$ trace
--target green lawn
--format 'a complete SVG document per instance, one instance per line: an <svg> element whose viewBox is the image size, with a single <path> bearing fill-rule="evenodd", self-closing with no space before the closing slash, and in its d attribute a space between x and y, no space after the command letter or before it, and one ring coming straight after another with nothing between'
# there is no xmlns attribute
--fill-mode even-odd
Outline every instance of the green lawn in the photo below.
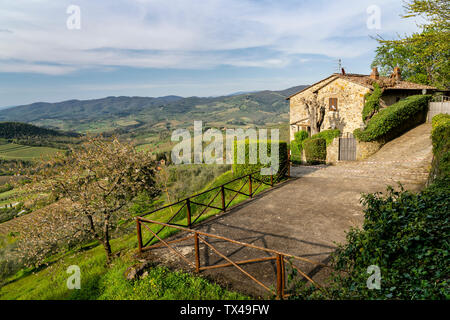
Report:
<svg viewBox="0 0 450 320"><path fill-rule="evenodd" d="M53 148L47 147L35 147L15 144L13 143L6 144L0 145L0 158L8 160L16 159L19 160L37 160L43 157L45 158L55 154L61 150Z"/></svg>

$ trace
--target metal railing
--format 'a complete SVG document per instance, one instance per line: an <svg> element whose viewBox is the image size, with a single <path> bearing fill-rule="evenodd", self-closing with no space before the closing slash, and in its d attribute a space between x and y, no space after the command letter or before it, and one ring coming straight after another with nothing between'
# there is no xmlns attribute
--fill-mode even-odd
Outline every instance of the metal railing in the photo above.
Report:
<svg viewBox="0 0 450 320"><path fill-rule="evenodd" d="M156 237L162 243L153 246L153 248L165 246L189 265L194 270L198 273L204 270L208 270L233 266L271 294L281 299L289 296L285 294L286 283L286 262L301 275L318 288L323 291L323 288L297 266L293 264L292 260L306 262L317 266L331 268L325 264L301 257L271 249L261 247L231 239L225 237L183 227L138 217L136 220L138 232L138 241L141 241L142 226ZM272 256L238 261L233 261L224 254L217 250L206 238L211 238L228 242L229 243L271 254ZM276 291L270 288L241 267L241 265L262 262L276 261ZM190 234L189 236L176 240L168 242L157 235L147 224L154 224L177 229ZM201 265L200 252L200 242L228 263L213 265ZM189 261L185 256L174 248L171 244L178 242L190 240L194 238L194 262ZM138 247L142 250L142 244Z"/></svg>

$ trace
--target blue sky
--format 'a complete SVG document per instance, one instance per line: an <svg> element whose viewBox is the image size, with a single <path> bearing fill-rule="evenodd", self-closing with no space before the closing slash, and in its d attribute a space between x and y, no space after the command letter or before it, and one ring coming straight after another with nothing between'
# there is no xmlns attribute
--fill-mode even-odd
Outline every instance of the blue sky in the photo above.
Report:
<svg viewBox="0 0 450 320"><path fill-rule="evenodd" d="M342 0L336 1L310 0L133 0L0 0L0 106L18 105L40 101L54 102L71 99L86 99L125 95L130 96L162 96L171 94L185 96L213 96L229 94L237 91L276 90L303 84L310 84L337 71L337 59L341 58L347 72L368 74L377 44L370 36L380 35L387 39L417 30L414 20L401 19L403 9L401 0ZM71 30L67 28L67 9L71 4L80 7L80 29ZM380 28L369 28L367 22L375 13L369 9L375 5L380 11Z"/></svg>

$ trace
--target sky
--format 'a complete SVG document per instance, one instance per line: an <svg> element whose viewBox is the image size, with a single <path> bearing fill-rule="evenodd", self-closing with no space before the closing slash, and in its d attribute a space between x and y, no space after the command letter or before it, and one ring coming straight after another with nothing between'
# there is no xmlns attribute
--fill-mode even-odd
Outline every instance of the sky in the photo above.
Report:
<svg viewBox="0 0 450 320"><path fill-rule="evenodd" d="M415 20L400 18L403 11L402 0L152 0L0 0L0 107L26 104L40 101L54 102L72 99L90 99L111 96L220 96L242 91L280 90L299 85L311 84L337 71L339 58L347 73L369 74L377 43L372 37L379 35L388 40L418 30Z"/></svg>

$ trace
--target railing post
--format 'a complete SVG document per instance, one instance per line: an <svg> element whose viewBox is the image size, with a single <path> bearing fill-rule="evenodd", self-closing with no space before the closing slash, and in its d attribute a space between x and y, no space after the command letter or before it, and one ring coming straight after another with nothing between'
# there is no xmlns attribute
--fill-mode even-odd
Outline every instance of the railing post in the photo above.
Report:
<svg viewBox="0 0 450 320"><path fill-rule="evenodd" d="M187 223L189 230L191 227L191 211L190 200L188 197L186 200L187 216Z"/></svg>
<svg viewBox="0 0 450 320"><path fill-rule="evenodd" d="M290 178L291 174L290 176L291 162L291 156L289 152L288 153L288 157L287 166L288 166L287 170L288 168L287 173L287 177Z"/></svg>
<svg viewBox="0 0 450 320"><path fill-rule="evenodd" d="M276 262L277 266L277 295L280 300L283 299L284 295L284 281L285 283L284 274L284 264L283 257L281 254L277 254Z"/></svg>
<svg viewBox="0 0 450 320"><path fill-rule="evenodd" d="M143 245L142 240L142 236L141 223L139 219L140 218L136 218L137 228L138 247L138 252L141 253L142 253L142 249Z"/></svg>
<svg viewBox="0 0 450 320"><path fill-rule="evenodd" d="M252 191L252 176L250 173L249 178L249 195L251 199L253 194Z"/></svg>
<svg viewBox="0 0 450 320"><path fill-rule="evenodd" d="M199 245L199 241L198 234L196 231L194 235L195 249L196 267L196 272L199 273L200 271L200 258Z"/></svg>
<svg viewBox="0 0 450 320"><path fill-rule="evenodd" d="M225 201L225 189L223 185L221 187L221 195L222 205L222 209L225 213L226 210Z"/></svg>

